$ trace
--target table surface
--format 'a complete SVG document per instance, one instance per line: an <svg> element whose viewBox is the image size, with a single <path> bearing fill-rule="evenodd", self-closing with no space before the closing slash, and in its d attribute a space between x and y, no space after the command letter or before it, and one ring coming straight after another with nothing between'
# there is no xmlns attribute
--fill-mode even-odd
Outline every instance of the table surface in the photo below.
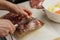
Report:
<svg viewBox="0 0 60 40"><path fill-rule="evenodd" d="M58 37L60 37L60 24L58 23L53 22L48 19L44 12L40 9L35 9L30 7L29 2L29 1L26 2L18 4L19 5L25 6L26 7L32 11L33 17L35 17L39 19L44 22L44 26L36 31L32 33L27 35L21 39L22 38L15 38L18 40L53 40ZM0 16L4 15L4 14L8 13L8 12L0 10Z"/></svg>
<svg viewBox="0 0 60 40"><path fill-rule="evenodd" d="M60 23L57 23L50 21L46 16L45 19L53 28L59 35L60 33ZM19 4L21 5L33 10L33 11L35 10L31 8L29 2L29 1ZM39 11L39 10L38 9L38 11Z"/></svg>

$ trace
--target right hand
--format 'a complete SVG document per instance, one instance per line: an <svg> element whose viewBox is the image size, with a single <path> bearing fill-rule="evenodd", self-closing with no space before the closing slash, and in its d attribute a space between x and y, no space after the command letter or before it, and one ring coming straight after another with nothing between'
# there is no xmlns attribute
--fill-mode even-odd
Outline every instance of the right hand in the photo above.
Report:
<svg viewBox="0 0 60 40"><path fill-rule="evenodd" d="M15 28L13 24L8 20L6 19L0 19L0 37L3 37L9 34L10 32L12 34L15 30Z"/></svg>

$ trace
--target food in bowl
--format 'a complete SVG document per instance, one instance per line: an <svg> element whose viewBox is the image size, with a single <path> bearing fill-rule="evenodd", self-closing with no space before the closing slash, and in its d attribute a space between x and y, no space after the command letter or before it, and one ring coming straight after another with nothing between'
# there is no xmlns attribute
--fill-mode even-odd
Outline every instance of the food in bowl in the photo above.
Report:
<svg viewBox="0 0 60 40"><path fill-rule="evenodd" d="M45 12L47 16L50 20L55 22L60 23L60 13L59 12L60 8L59 4L60 6L60 0L45 0L42 5L43 5Z"/></svg>
<svg viewBox="0 0 60 40"><path fill-rule="evenodd" d="M59 2L55 5L51 5L48 7L48 11L52 12L53 13L60 14L60 2Z"/></svg>
<svg viewBox="0 0 60 40"><path fill-rule="evenodd" d="M60 3L59 1L56 5L56 7L59 7L60 9Z"/></svg>

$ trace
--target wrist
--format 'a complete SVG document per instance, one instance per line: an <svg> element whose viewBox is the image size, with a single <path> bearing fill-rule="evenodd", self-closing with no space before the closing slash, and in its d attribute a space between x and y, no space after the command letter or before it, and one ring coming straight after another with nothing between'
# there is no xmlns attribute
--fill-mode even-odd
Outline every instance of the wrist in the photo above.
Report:
<svg viewBox="0 0 60 40"><path fill-rule="evenodd" d="M3 8L4 9L10 11L15 4L11 3L7 1L3 1L3 0L2 1L0 0L0 8L2 9ZM2 8L1 8L1 7L2 7Z"/></svg>

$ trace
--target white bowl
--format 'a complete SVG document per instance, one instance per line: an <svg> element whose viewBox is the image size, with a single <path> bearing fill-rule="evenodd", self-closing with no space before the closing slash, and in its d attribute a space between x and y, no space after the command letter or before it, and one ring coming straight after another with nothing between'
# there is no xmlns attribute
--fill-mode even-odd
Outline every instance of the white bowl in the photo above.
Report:
<svg viewBox="0 0 60 40"><path fill-rule="evenodd" d="M59 1L60 3L60 0L45 0L42 5L43 5L44 8L49 19L51 19L53 21L60 23L60 14L53 13L49 11L48 12L48 7L51 5L56 5Z"/></svg>

